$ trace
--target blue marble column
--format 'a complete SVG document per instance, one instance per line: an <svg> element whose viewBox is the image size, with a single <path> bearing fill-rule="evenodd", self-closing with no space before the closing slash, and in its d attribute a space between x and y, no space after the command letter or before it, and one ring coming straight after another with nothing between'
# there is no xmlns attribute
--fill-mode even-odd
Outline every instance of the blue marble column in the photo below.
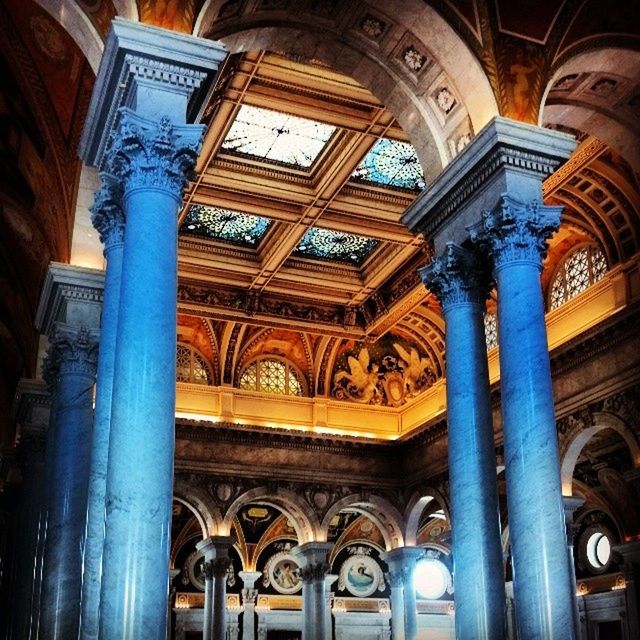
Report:
<svg viewBox="0 0 640 640"><path fill-rule="evenodd" d="M392 640L405 640L404 615L404 609L403 580L401 572L393 571L387 572L387 580L390 586L391 628L392 636Z"/></svg>
<svg viewBox="0 0 640 640"><path fill-rule="evenodd" d="M302 590L303 625L302 640L325 640L327 619L326 611L327 601L325 594L325 578L330 568L327 562L328 555L333 546L333 543L309 542L293 548L291 552L297 558L300 568L300 575L303 583Z"/></svg>
<svg viewBox="0 0 640 640"><path fill-rule="evenodd" d="M119 123L107 153L107 170L121 181L123 186L123 207L126 220L115 360L106 492L106 522L100 606L100 638L165 639L169 575L169 557L174 449L177 289L177 219L183 189L196 161L203 132L201 125L173 125L165 116L158 121L143 118L125 107L119 111Z"/></svg>
<svg viewBox="0 0 640 640"><path fill-rule="evenodd" d="M196 548L204 554L205 597L203 631L203 640L216 640L225 638L227 625L226 616L226 592L227 574L230 562L228 552L233 543L232 538L225 536L211 536L197 543Z"/></svg>
<svg viewBox="0 0 640 640"><path fill-rule="evenodd" d="M9 637L30 640L36 637L39 606L40 580L42 565L43 528L46 503L44 495L48 486L45 475L45 456L49 415L49 394L44 384L39 381L23 379L18 386L12 411L21 432L19 449L21 462L22 482L20 496L20 514L18 524L20 534L17 547L15 606L12 611L12 622Z"/></svg>
<svg viewBox="0 0 640 640"><path fill-rule="evenodd" d="M59 323L50 337L49 352L42 369L53 397L53 413L50 425L51 432L48 442L47 458L49 465L47 509L48 513L47 534L44 553L43 583L41 598L41 617L39 638L67 640L78 636L82 567L82 550L84 542L88 471L92 422L92 404L98 352L97 334L84 328L74 328Z"/></svg>
<svg viewBox="0 0 640 640"><path fill-rule="evenodd" d="M549 358L540 276L547 238L559 227L562 207L545 206L535 201L527 204L504 194L494 210L482 212L482 222L470 228L471 239L487 248L493 260L493 273L497 282L499 351L507 495L514 578L514 590L518 636L530 640L569 640L574 638L573 612L575 595L571 592L560 476L560 468Z"/></svg>
<svg viewBox="0 0 640 640"><path fill-rule="evenodd" d="M424 549L419 547L400 547L380 555L381 559L385 561L389 568L389 573L402 582L402 587L404 610L404 639L409 640L416 640L418 632L417 609L416 594L414 580L415 564L424 556Z"/></svg>
<svg viewBox="0 0 640 640"><path fill-rule="evenodd" d="M496 465L483 315L491 276L475 254L449 242L442 256L420 271L424 283L440 300L445 320L448 447L452 532L453 572L456 609L455 622L458 640L500 640L505 635L505 596L496 475Z"/></svg>
<svg viewBox="0 0 640 640"><path fill-rule="evenodd" d="M102 188L97 194L91 211L93 225L97 230L103 243L106 267L101 321L93 435L92 439L85 544L83 562L83 571L80 638L86 640L97 638L99 630L99 610L105 519L105 501L114 369L124 234L124 218L121 201L122 193L116 179L108 174L102 174Z"/></svg>

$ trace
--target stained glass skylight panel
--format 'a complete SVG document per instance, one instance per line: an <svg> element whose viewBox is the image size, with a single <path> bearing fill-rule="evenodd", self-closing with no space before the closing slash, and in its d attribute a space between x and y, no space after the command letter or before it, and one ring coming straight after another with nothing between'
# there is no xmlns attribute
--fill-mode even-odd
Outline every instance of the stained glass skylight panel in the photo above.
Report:
<svg viewBox="0 0 640 640"><path fill-rule="evenodd" d="M361 181L387 186L413 190L422 190L425 186L424 174L414 148L411 144L386 138L378 140L353 173L352 178Z"/></svg>
<svg viewBox="0 0 640 640"><path fill-rule="evenodd" d="M256 246L265 233L271 221L267 218L229 209L197 205L191 206L181 227L181 231L186 233L249 246Z"/></svg>
<svg viewBox="0 0 640 640"><path fill-rule="evenodd" d="M365 259L378 244L377 240L363 236L338 231L312 227L305 234L297 246L295 251L297 255L327 260L331 260L350 263L358 265Z"/></svg>
<svg viewBox="0 0 640 640"><path fill-rule="evenodd" d="M222 144L223 150L303 168L309 168L321 152L336 129L332 126L315 121L279 112L243 104L239 110L236 118Z"/></svg>

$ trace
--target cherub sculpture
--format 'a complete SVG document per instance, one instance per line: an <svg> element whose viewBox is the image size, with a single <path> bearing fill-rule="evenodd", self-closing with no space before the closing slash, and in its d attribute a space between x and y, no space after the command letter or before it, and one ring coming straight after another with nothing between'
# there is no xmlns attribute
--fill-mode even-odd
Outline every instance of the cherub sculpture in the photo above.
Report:
<svg viewBox="0 0 640 640"><path fill-rule="evenodd" d="M352 356L348 356L348 361L350 373L343 371L338 372L335 377L335 384L339 383L342 379L347 379L350 387L354 389L355 393L350 389L347 390L351 398L355 401L366 404L370 403L377 395L379 392L377 388L378 374L378 365L373 364L369 372L370 357L367 348L361 348L357 359Z"/></svg>
<svg viewBox="0 0 640 640"><path fill-rule="evenodd" d="M413 395L416 391L417 384L429 368L430 362L428 358L421 358L417 350L412 346L409 352L398 343L394 343L394 347L402 360L403 372L403 380L409 395Z"/></svg>

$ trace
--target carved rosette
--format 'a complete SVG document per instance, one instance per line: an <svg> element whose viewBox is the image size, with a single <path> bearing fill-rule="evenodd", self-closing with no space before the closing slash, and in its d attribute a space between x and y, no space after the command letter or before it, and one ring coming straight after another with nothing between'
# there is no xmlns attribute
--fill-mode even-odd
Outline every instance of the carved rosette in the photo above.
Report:
<svg viewBox="0 0 640 640"><path fill-rule="evenodd" d="M42 369L43 378L50 388L54 389L60 376L71 374L85 376L95 380L98 355L98 348L99 344L97 333L84 327L76 328L58 326L50 338L48 353L43 362Z"/></svg>
<svg viewBox="0 0 640 640"><path fill-rule="evenodd" d="M503 193L497 206L491 211L482 211L482 222L468 228L471 241L488 251L493 260L494 270L498 270L507 265L517 262L525 262L534 263L540 270L548 247L547 241L559 228L563 206L546 206L535 200L528 203L524 203Z"/></svg>
<svg viewBox="0 0 640 640"><path fill-rule="evenodd" d="M119 110L119 120L118 125L112 136L106 155L106 170L122 182L125 192L137 188L153 188L170 192L177 199L181 198L183 189L192 175L201 145L204 129L203 125L173 125L166 115L158 121L153 121L140 116L130 109L124 107Z"/></svg>
<svg viewBox="0 0 640 640"><path fill-rule="evenodd" d="M317 563L309 564L300 570L300 577L304 583L311 583L320 580L324 580L324 578L331 568L326 562L319 562Z"/></svg>
<svg viewBox="0 0 640 640"><path fill-rule="evenodd" d="M436 258L428 265L418 270L425 286L439 298L443 310L458 304L477 304L483 306L490 290L490 277L487 269L477 255L453 243L448 243L441 257Z"/></svg>
<svg viewBox="0 0 640 640"><path fill-rule="evenodd" d="M100 190L96 192L93 206L91 208L91 220L94 227L99 233L100 239L104 246L105 253L112 247L122 243L124 237L125 219L122 204L122 189L116 177L106 172L101 172L102 184Z"/></svg>

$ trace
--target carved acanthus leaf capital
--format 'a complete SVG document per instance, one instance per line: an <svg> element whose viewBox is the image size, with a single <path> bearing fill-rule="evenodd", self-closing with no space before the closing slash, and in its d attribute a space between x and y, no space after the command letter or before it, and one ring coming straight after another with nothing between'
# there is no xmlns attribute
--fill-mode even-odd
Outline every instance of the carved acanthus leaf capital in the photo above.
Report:
<svg viewBox="0 0 640 640"><path fill-rule="evenodd" d="M98 356L98 333L90 330L85 327L74 328L66 326L57 326L49 339L49 349L42 366L42 377L51 389L55 389L58 378L63 375L70 374L82 375L95 379Z"/></svg>
<svg viewBox="0 0 640 640"><path fill-rule="evenodd" d="M119 123L112 136L106 155L106 169L123 182L125 191L140 187L155 188L167 191L179 199L188 180L193 177L193 172L202 141L204 129L203 125L173 125L166 115L157 122L142 117L131 110L123 107L119 111Z"/></svg>
<svg viewBox="0 0 640 640"><path fill-rule="evenodd" d="M547 206L535 200L528 203L524 203L504 193L494 210L482 212L482 221L468 228L471 240L487 250L492 258L495 271L506 265L517 262L533 262L540 268L547 251L547 241L553 233L559 230L562 206Z"/></svg>
<svg viewBox="0 0 640 640"><path fill-rule="evenodd" d="M103 171L101 177L102 182L100 190L96 192L94 203L90 210L92 223L98 232L106 251L114 245L123 243L125 220L122 204L122 188L116 177Z"/></svg>
<svg viewBox="0 0 640 640"><path fill-rule="evenodd" d="M428 265L419 270L420 275L425 286L437 296L444 310L454 304L471 303L483 305L490 291L490 279L488 270L477 255L470 251L450 242L446 247L441 257L436 258Z"/></svg>
<svg viewBox="0 0 640 640"><path fill-rule="evenodd" d="M329 572L330 566L325 562L319 562L317 563L309 564L300 570L300 576L303 582L309 583L320 580L324 580L325 575Z"/></svg>

